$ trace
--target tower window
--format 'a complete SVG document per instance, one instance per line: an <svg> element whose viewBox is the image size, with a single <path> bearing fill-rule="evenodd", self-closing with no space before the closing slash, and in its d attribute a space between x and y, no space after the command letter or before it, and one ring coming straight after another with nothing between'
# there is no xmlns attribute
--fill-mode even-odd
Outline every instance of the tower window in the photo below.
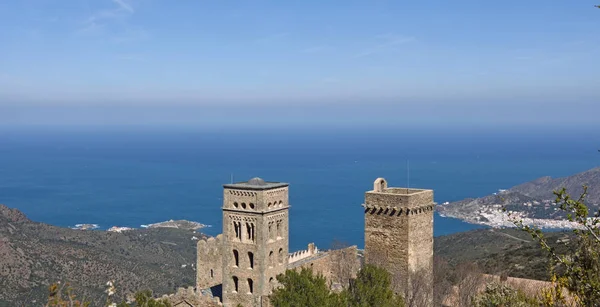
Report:
<svg viewBox="0 0 600 307"><path fill-rule="evenodd" d="M234 202L233 204L235 208L238 208L239 206L237 202Z"/></svg>
<svg viewBox="0 0 600 307"><path fill-rule="evenodd" d="M274 252L272 251L270 251L269 256L269 266L273 266L274 264Z"/></svg>
<svg viewBox="0 0 600 307"><path fill-rule="evenodd" d="M235 276L233 276L232 279L233 279L234 289L233 291L236 292L238 292L238 278Z"/></svg>
<svg viewBox="0 0 600 307"><path fill-rule="evenodd" d="M255 207L256 206L252 203L249 203L249 205L250 209L254 209Z"/></svg>
<svg viewBox="0 0 600 307"><path fill-rule="evenodd" d="M238 251L234 249L233 251L234 259L234 266L238 267L239 265L239 255Z"/></svg>
<svg viewBox="0 0 600 307"><path fill-rule="evenodd" d="M251 269L255 268L254 267L254 259L253 254L252 252L248 252L249 264Z"/></svg>
<svg viewBox="0 0 600 307"><path fill-rule="evenodd" d="M213 269L210 269L210 277L213 278L214 278L214 273Z"/></svg>
<svg viewBox="0 0 600 307"><path fill-rule="evenodd" d="M245 209L246 209L246 203L241 203L242 208Z"/></svg>
<svg viewBox="0 0 600 307"><path fill-rule="evenodd" d="M273 222L269 222L268 225L268 234L270 239L274 238L273 237L273 232L272 234L273 229L272 229L273 227L272 226Z"/></svg>
<svg viewBox="0 0 600 307"><path fill-rule="evenodd" d="M279 256L278 254L279 258L278 256L279 260L279 264L283 264L283 250L281 247L279 250Z"/></svg>
<svg viewBox="0 0 600 307"><path fill-rule="evenodd" d="M269 209L272 205L272 203L270 201L268 204Z"/></svg>
<svg viewBox="0 0 600 307"><path fill-rule="evenodd" d="M234 221L233 223L235 236L236 239L241 240L242 237L241 232L241 223L239 222Z"/></svg>
<svg viewBox="0 0 600 307"><path fill-rule="evenodd" d="M253 280L249 278L248 277L248 281L247 279L248 283L249 293L252 294L253 292Z"/></svg>

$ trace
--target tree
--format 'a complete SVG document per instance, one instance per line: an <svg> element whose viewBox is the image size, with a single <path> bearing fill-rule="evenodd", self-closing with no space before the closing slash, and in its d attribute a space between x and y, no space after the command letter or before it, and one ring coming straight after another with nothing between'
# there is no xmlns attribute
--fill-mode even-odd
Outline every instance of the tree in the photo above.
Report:
<svg viewBox="0 0 600 307"><path fill-rule="evenodd" d="M434 285L433 284L434 294L433 301L435 306L442 306L448 296L452 293L453 285L450 279L450 268L448 262L443 259L439 257L434 257L434 275L433 279Z"/></svg>
<svg viewBox="0 0 600 307"><path fill-rule="evenodd" d="M111 297L115 295L116 289L113 282L109 281L106 285L107 288L105 292L107 295L106 303L93 302L88 299L83 299L79 300L68 283L54 283L49 288L49 295L47 303L44 307L80 307L97 306L120 307L171 307L171 304L167 300L154 299L150 290L141 291L136 293L134 302L130 303L124 301L118 304L113 302L112 301Z"/></svg>
<svg viewBox="0 0 600 307"><path fill-rule="evenodd" d="M573 229L574 239L561 243L568 246L565 252L561 253L549 245L541 230L524 224L521 220L515 221L516 226L532 235L540 244L543 249L547 251L551 265L550 271L555 287L544 293L545 304L565 304L566 299L562 289L568 289L574 303L581 306L600 306L600 227L600 211L591 216L585 201L588 187L584 186L582 195L576 199L571 198L564 188L553 193L556 197L555 202L559 210L566 212L568 220L577 224L579 228Z"/></svg>
<svg viewBox="0 0 600 307"><path fill-rule="evenodd" d="M516 290L505 284L497 283L492 283L487 285L485 290L473 299L472 306L477 307L498 307L503 306L526 307L533 307L540 306L540 302L536 298L532 298L523 293L522 291Z"/></svg>
<svg viewBox="0 0 600 307"><path fill-rule="evenodd" d="M298 307L302 306L311 307L315 307L344 306L341 301L340 295L330 292L325 279L322 275L313 275L312 269L302 268L300 272L293 270L288 270L283 274L277 275L277 280L282 286L274 290L269 299L274 307Z"/></svg>
<svg viewBox="0 0 600 307"><path fill-rule="evenodd" d="M404 302L401 296L394 294L391 288L391 274L384 269L373 265L366 264L357 274L357 278L351 281L348 290L342 294L348 296L347 300L352 307L381 307L404 306Z"/></svg>
<svg viewBox="0 0 600 307"><path fill-rule="evenodd" d="M457 292L456 295L457 300L456 305L461 307L466 306L470 306L473 299L476 295L481 286L484 284L484 279L482 274L479 268L476 264L472 263L463 263L458 265L455 270L455 276Z"/></svg>

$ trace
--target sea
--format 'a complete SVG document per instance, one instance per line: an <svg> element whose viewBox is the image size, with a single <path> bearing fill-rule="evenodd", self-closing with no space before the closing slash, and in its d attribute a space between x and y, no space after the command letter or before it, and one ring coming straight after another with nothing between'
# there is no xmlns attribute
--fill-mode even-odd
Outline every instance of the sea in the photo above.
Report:
<svg viewBox="0 0 600 307"><path fill-rule="evenodd" d="M97 224L102 229L118 226L138 228L142 225L173 219L193 220L211 226L201 230L211 236L221 232L223 184L246 180L257 176L269 181L280 181L290 183L290 251L305 249L307 244L313 242L321 249L329 248L334 241L363 246L364 215L362 207L365 191L372 189L376 177L385 177L391 186L434 189L436 203L440 204L468 198L484 196L542 176L565 176L600 166L599 137L595 130L570 131L561 129L512 130L452 129L448 128L428 129L409 128L397 129L377 129L285 130L279 126L268 129L206 130L189 128L83 129L68 128L58 129L0 129L0 203L21 210L32 220L70 228L77 224ZM434 221L434 235L441 236L483 227L436 215Z"/></svg>

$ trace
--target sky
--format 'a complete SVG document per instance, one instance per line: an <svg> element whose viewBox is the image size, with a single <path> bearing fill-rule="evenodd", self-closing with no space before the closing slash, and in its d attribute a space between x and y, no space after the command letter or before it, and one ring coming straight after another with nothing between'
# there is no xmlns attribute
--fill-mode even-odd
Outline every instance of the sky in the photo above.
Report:
<svg viewBox="0 0 600 307"><path fill-rule="evenodd" d="M433 125L539 125L576 120L580 124L594 124L600 111L600 34L600 10L593 7L597 0L527 0L484 1L478 0L382 1L331 1L103 0L20 0L0 2L0 125L108 125L169 125L274 126L319 124L326 125L395 125L399 123Z"/></svg>

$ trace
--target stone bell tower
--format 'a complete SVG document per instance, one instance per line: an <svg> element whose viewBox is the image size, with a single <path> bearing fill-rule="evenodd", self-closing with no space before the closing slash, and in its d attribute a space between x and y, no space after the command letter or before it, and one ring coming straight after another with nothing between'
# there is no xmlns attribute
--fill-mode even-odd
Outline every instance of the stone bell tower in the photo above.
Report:
<svg viewBox="0 0 600 307"><path fill-rule="evenodd" d="M366 192L364 208L365 218L365 262L385 268L392 274L393 285L395 292L405 295L411 295L411 282L419 277L418 286L421 290L417 291L433 299L433 214L435 205L433 196L433 190L405 188L389 188L385 179L379 177L374 183L373 190Z"/></svg>
<svg viewBox="0 0 600 307"><path fill-rule="evenodd" d="M276 283L276 276L285 272L288 260L288 213L289 209L288 196L288 183L266 182L260 178L254 178L244 182L224 185L223 211L223 303L225 307L234 307L240 304L245 307L252 306L259 306L271 292Z"/></svg>

